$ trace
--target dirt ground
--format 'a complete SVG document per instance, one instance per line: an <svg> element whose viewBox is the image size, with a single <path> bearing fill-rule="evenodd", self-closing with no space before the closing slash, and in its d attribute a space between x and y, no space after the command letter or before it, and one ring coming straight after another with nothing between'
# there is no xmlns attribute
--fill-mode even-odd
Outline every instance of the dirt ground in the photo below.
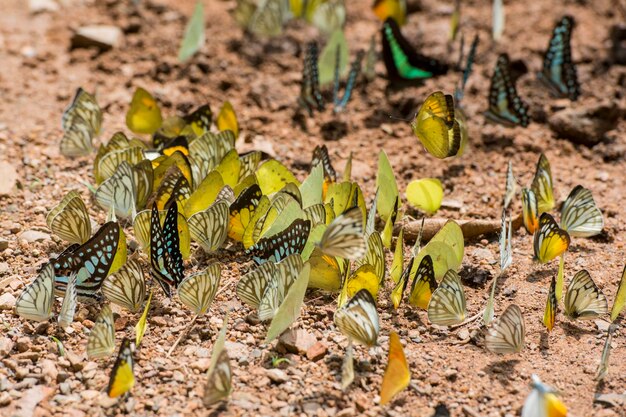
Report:
<svg viewBox="0 0 626 417"><path fill-rule="evenodd" d="M130 2L65 0L58 11L31 14L24 0L0 1L0 159L10 162L18 171L18 190L0 199L0 237L9 243L0 253L0 291L17 296L48 257L61 251L64 245L54 236L33 243L20 237L26 231L46 231L45 215L69 190L79 190L86 202L90 194L81 181L92 182L92 157L69 159L60 156L61 114L78 85L95 92L105 114L103 140L124 127L124 115L135 86L142 86L155 94L166 115L180 114L208 101L215 112L226 98L233 102L245 140L237 147L262 149L294 169L301 178L305 175L313 148L325 142L339 171L353 151L353 178L362 185L368 201L374 196L377 155L384 148L396 173L401 192L412 179L435 176L443 182L447 203L437 216L456 219L499 219L507 161L512 160L519 185L529 186L540 151L546 153L551 163L557 197L562 200L577 183L590 188L605 217L605 231L595 239L575 238L566 259L566 279L585 267L612 303L625 261L626 122L623 118L593 149L556 137L546 121L554 111L567 107L584 110L609 102L626 115L625 66L609 65L609 28L626 20L624 0L506 2L507 22L501 43L490 41L490 1L463 1L462 29L468 44L475 32L482 36L474 72L464 102L469 119L470 147L462 158L440 161L427 154L406 123L389 117L409 118L428 94L439 89L451 93L461 74L455 71L414 88L388 90L381 60L373 83L359 86L345 113L335 116L329 111L309 119L295 115L304 43L316 37L316 30L300 23L290 24L285 34L266 43L244 35L229 14L236 1L205 0L207 41L200 54L183 66L176 61L178 45L195 0L142 0L137 8ZM135 366L137 382L128 401L111 402L104 392L114 358L91 363L85 358L86 328L91 326L98 309L81 306L70 335L58 334L55 325L32 326L8 310L2 311L0 382L0 415L200 415L437 416L519 416L532 372L559 390L571 416L626 416L626 345L623 328L615 333L609 375L598 385L593 379L605 339L594 321L570 323L560 312L555 329L548 335L541 322L550 279L557 272L557 261L542 267L532 262L532 239L521 229L513 235L514 263L496 291L496 315L512 302L520 305L526 320L526 347L520 354L500 357L472 344L459 344L463 330L447 332L430 327L425 313L403 305L395 312L384 291L380 298L381 334L378 348L356 350L356 381L346 393L340 390L341 364L346 342L331 322L336 303L332 295L310 291L298 325L329 349L320 361L311 361L304 355L286 353L275 343L262 345L267 326L248 322L249 309L235 297L233 282L251 264L235 249L208 258L199 252L191 258L190 271L227 255L222 289L211 309L169 359L164 355L193 316L177 299L167 300L157 289L148 329ZM567 12L577 19L572 42L583 90L577 103L550 98L533 75L539 68L554 22ZM530 71L518 80L518 92L529 103L534 121L528 128L507 128L486 123L484 116L491 73L498 53L507 51L513 60L522 59ZM446 43L452 2L422 1L420 10L410 16L403 32L423 52L453 63L458 59L458 46ZM483 308L491 279L498 273L496 235L467 241L461 276L465 281L470 316ZM226 405L206 411L201 401L210 351L225 312L232 308L227 348L232 359L234 392ZM380 408L378 395L387 358L389 331L399 331L412 373L412 384L389 405ZM102 53L89 49L68 49L73 28L96 23L117 25L124 31L124 46ZM352 53L369 45L370 35L379 33L380 23L370 10L370 0L348 1L346 34ZM116 323L118 343L124 334L131 337L137 316L122 311ZM69 354L61 358L49 334L59 337ZM593 401L596 394L613 394L613 406ZM286 357L292 362L272 371L272 357ZM103 222L106 213L89 203L91 217ZM519 193L512 207L519 212ZM408 215L419 216L405 204Z"/></svg>

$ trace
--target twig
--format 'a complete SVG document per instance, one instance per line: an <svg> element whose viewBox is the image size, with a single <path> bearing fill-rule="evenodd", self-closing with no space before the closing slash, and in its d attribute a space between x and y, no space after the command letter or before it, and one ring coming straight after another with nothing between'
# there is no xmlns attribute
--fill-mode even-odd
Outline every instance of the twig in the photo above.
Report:
<svg viewBox="0 0 626 417"><path fill-rule="evenodd" d="M451 326L449 326L449 329L452 330L457 328L462 327L475 321L483 315L484 311L484 310L485 309L481 310L473 316L469 318L463 322L459 324Z"/></svg>
<svg viewBox="0 0 626 417"><path fill-rule="evenodd" d="M192 320L188 326L181 334L172 346L168 352L166 356L168 359L172 353L177 346L191 331L199 315L195 315Z"/></svg>

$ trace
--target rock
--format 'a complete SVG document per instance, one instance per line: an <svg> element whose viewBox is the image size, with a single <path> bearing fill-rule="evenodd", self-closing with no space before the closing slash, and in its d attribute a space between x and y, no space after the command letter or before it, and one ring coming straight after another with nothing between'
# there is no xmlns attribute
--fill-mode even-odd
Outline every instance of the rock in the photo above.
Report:
<svg viewBox="0 0 626 417"><path fill-rule="evenodd" d="M485 248L474 248L472 252L472 256L478 259L491 260L495 257L494 256L490 250Z"/></svg>
<svg viewBox="0 0 626 417"><path fill-rule="evenodd" d="M309 348L306 353L307 358L312 361L317 361L321 359L326 355L328 350L326 345L322 342L318 341Z"/></svg>
<svg viewBox="0 0 626 417"><path fill-rule="evenodd" d="M79 355L68 349L66 349L66 353L65 356L68 360L70 364L71 369L75 372L81 371L84 367L85 363L83 355Z"/></svg>
<svg viewBox="0 0 626 417"><path fill-rule="evenodd" d="M10 404L11 402L11 397L9 393L7 392L3 392L1 393L0 394L0 407L4 407Z"/></svg>
<svg viewBox="0 0 626 417"><path fill-rule="evenodd" d="M14 308L16 302L16 298L10 293L5 293L0 296L0 310L10 310Z"/></svg>
<svg viewBox="0 0 626 417"><path fill-rule="evenodd" d="M287 381L289 379L288 378L285 372L279 369L273 368L274 369L270 369L266 370L266 376L273 382L277 384L281 384Z"/></svg>
<svg viewBox="0 0 626 417"><path fill-rule="evenodd" d="M53 395L55 391L55 389L51 387L47 387L42 385L37 385L24 392L18 404L18 408L20 409L20 415L25 416L30 416L34 415L35 410L37 406L40 402Z"/></svg>
<svg viewBox="0 0 626 417"><path fill-rule="evenodd" d="M612 48L611 53L613 62L620 65L626 65L626 23L615 24L611 29L611 34Z"/></svg>
<svg viewBox="0 0 626 417"><path fill-rule="evenodd" d="M0 195L10 195L13 191L17 182L18 177L17 172L14 166L8 162L2 161L0 164Z"/></svg>
<svg viewBox="0 0 626 417"><path fill-rule="evenodd" d="M50 235L47 233L42 232L34 230L27 230L20 234L19 238L24 240L28 242L40 242L50 240Z"/></svg>
<svg viewBox="0 0 626 417"><path fill-rule="evenodd" d="M208 358L202 358L190 364L191 369L196 369L200 371L201 372L205 372L209 369L210 365L210 359Z"/></svg>
<svg viewBox="0 0 626 417"><path fill-rule="evenodd" d="M84 26L78 29L74 34L71 40L71 48L83 48L96 47L102 50L108 50L120 46L123 39L123 34L120 28L108 25L93 25L91 26Z"/></svg>
<svg viewBox="0 0 626 417"><path fill-rule="evenodd" d="M14 342L8 337L3 337L1 338L0 339L0 357L4 357L8 355L12 350L14 346Z"/></svg>
<svg viewBox="0 0 626 417"><path fill-rule="evenodd" d="M9 241L6 239L0 238L0 251L4 251L4 250L8 249L9 245Z"/></svg>
<svg viewBox="0 0 626 417"><path fill-rule="evenodd" d="M30 348L30 338L28 337L21 337L17 340L16 347L17 351L21 353L28 351Z"/></svg>
<svg viewBox="0 0 626 417"><path fill-rule="evenodd" d="M304 413L308 416L317 416L318 412L321 408L322 407L319 403L311 401L307 401L302 405L302 409Z"/></svg>
<svg viewBox="0 0 626 417"><path fill-rule="evenodd" d="M80 392L81 398L86 401L91 401L98 397L100 394L100 392L96 390L84 390Z"/></svg>
<svg viewBox="0 0 626 417"><path fill-rule="evenodd" d="M597 403L604 404L608 405L612 407L618 407L626 403L626 394L607 393L605 394L596 394L594 397L594 402Z"/></svg>
<svg viewBox="0 0 626 417"><path fill-rule="evenodd" d="M549 126L558 136L569 140L574 143L592 146L602 141L606 132L615 128L620 117L620 109L614 101L609 103L600 103L593 107L579 108L567 108L552 114L548 119Z"/></svg>
<svg viewBox="0 0 626 417"><path fill-rule="evenodd" d="M280 336L279 343L283 345L287 351L294 353L305 354L317 341L316 337L312 334L302 329L292 330L294 329L289 329Z"/></svg>
<svg viewBox="0 0 626 417"><path fill-rule="evenodd" d="M53 0L29 0L29 9L32 14L47 12L55 12L59 10L58 4Z"/></svg>
<svg viewBox="0 0 626 417"><path fill-rule="evenodd" d="M596 325L599 331L604 332L608 331L609 327L609 323L606 322L602 320L595 320L594 322Z"/></svg>
<svg viewBox="0 0 626 417"><path fill-rule="evenodd" d="M10 270L9 264L6 262L0 262L0 275L3 275L9 272Z"/></svg>

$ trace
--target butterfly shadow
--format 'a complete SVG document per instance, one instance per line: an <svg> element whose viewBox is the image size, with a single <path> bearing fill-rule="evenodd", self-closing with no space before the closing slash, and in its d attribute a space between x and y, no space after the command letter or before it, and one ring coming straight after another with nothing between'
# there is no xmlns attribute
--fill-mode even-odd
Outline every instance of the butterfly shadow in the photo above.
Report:
<svg viewBox="0 0 626 417"><path fill-rule="evenodd" d="M532 283L542 282L547 278L556 274L557 272L557 268L552 268L548 269L545 269L535 270L528 275L526 279L527 282Z"/></svg>
<svg viewBox="0 0 626 417"><path fill-rule="evenodd" d="M585 329L575 325L571 321L567 320L562 322L561 328L562 327L566 336L574 337L578 341L582 335L596 335L597 331L593 330Z"/></svg>
<svg viewBox="0 0 626 417"><path fill-rule="evenodd" d="M442 177L447 179L450 178L457 178L464 177L465 175L465 170L466 166L461 164L451 164L445 168L443 172Z"/></svg>
<svg viewBox="0 0 626 417"><path fill-rule="evenodd" d="M500 384L504 386L508 386L512 380L512 376L516 374L515 372L515 366L520 363L520 359L509 359L507 360L500 360L493 362L486 366L483 370L492 380L497 380Z"/></svg>

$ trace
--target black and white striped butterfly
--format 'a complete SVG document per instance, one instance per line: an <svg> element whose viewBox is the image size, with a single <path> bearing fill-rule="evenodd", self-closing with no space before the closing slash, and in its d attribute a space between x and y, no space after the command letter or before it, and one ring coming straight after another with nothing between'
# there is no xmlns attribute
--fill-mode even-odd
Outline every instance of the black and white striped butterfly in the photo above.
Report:
<svg viewBox="0 0 626 417"><path fill-rule="evenodd" d="M571 43L571 35L575 23L573 16L565 15L560 20L555 26L547 49L544 56L542 72L538 73L538 77L551 91L556 97L566 97L575 102L580 94L580 85L578 80L576 68L572 60Z"/></svg>
<svg viewBox="0 0 626 417"><path fill-rule="evenodd" d="M51 231L63 239L71 243L81 244L87 241L91 236L91 221L85 205L78 192L73 190L68 193L57 206L50 211L46 217L46 222Z"/></svg>
<svg viewBox="0 0 626 417"><path fill-rule="evenodd" d="M592 195L591 191L578 184L571 192L563 204L561 210L561 219L560 226L572 236L583 237L588 237L600 234L604 226L604 222L602 213L596 205Z"/></svg>
<svg viewBox="0 0 626 417"><path fill-rule="evenodd" d="M320 241L317 245L326 255L339 257L351 260L356 260L365 255L367 248L363 232L363 222L362 213L359 207L353 207L336 218L332 221L325 231Z"/></svg>
<svg viewBox="0 0 626 417"><path fill-rule="evenodd" d="M204 270L187 276L177 287L178 295L182 302L197 315L202 315L206 313L214 299L220 284L221 278L221 265L218 263L213 263Z"/></svg>
<svg viewBox="0 0 626 417"><path fill-rule="evenodd" d="M443 279L432 295L428 307L428 317L431 323L442 326L450 326L462 323L466 315L466 300L462 284L458 275L454 270L448 270Z"/></svg>
<svg viewBox="0 0 626 417"><path fill-rule="evenodd" d="M519 97L510 73L510 64L508 54L501 54L498 58L491 81L491 85L489 95L489 107L485 115L494 122L509 126L519 125L523 127L527 127L530 121L527 104Z"/></svg>
<svg viewBox="0 0 626 417"><path fill-rule="evenodd" d="M208 407L228 397L232 390L231 379L232 381L232 370L230 364L230 359L224 346L228 320L228 315L224 320L222 328L214 344L211 356L211 360L207 375L208 373L207 383L204 390L203 401L204 405Z"/></svg>
<svg viewBox="0 0 626 417"><path fill-rule="evenodd" d="M60 145L61 154L68 156L83 156L87 155L93 151L93 138L100 133L102 121L102 112L94 96L88 93L81 88L78 88L70 106L64 111L62 119L62 125L64 132Z"/></svg>
<svg viewBox="0 0 626 417"><path fill-rule="evenodd" d="M92 359L107 357L113 353L115 349L115 336L114 319L112 311L109 305L105 304L102 308L88 337L86 350L89 358Z"/></svg>
<svg viewBox="0 0 626 417"><path fill-rule="evenodd" d="M608 312L608 302L606 297L593 281L589 273L585 270L581 270L575 274L568 286L564 300L564 311L566 316L571 320L582 319L593 319L605 314Z"/></svg>
<svg viewBox="0 0 626 417"><path fill-rule="evenodd" d="M485 345L487 349L495 353L505 354L510 353L516 353L521 351L524 345L525 333L525 326L523 316L520 309L517 305L512 304L508 306L502 315L494 321L491 327L487 331L485 341Z"/></svg>
<svg viewBox="0 0 626 417"><path fill-rule="evenodd" d="M379 332L379 319L374 298L370 292L366 289L361 289L347 302L336 311L334 315L334 322L340 332L350 339L365 345L370 346L376 345Z"/></svg>
<svg viewBox="0 0 626 417"><path fill-rule="evenodd" d="M221 199L205 210L194 214L188 219L188 224L191 237L199 244L206 253L210 253L215 251L220 248L227 238L228 233L229 211L229 202Z"/></svg>
<svg viewBox="0 0 626 417"><path fill-rule="evenodd" d="M140 311L146 296L146 285L141 265L138 260L131 259L117 271L106 278L103 283L102 288L103 295L111 302L129 310L134 313Z"/></svg>
<svg viewBox="0 0 626 417"><path fill-rule="evenodd" d="M16 311L18 315L26 319L40 322L48 320L52 315L52 308L54 300L54 287L55 275L52 263L47 263L41 270L36 279L21 292L16 301Z"/></svg>

